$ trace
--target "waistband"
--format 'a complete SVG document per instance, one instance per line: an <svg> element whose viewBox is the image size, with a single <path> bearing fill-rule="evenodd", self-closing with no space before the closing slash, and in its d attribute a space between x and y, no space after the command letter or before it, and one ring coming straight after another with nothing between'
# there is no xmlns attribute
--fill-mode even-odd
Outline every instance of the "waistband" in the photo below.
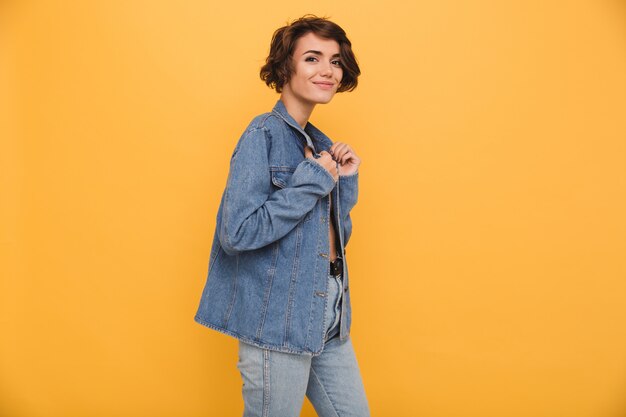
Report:
<svg viewBox="0 0 626 417"><path fill-rule="evenodd" d="M330 261L330 275L336 277L342 276L343 272L343 265L342 258L338 257L334 261Z"/></svg>

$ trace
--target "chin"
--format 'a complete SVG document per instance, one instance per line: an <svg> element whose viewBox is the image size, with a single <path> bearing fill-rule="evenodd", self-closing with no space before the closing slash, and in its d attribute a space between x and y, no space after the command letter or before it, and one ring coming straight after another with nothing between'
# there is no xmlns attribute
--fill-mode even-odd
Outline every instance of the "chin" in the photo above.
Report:
<svg viewBox="0 0 626 417"><path fill-rule="evenodd" d="M333 100L334 94L333 95L321 96L316 97L313 101L317 103L318 104L326 104Z"/></svg>

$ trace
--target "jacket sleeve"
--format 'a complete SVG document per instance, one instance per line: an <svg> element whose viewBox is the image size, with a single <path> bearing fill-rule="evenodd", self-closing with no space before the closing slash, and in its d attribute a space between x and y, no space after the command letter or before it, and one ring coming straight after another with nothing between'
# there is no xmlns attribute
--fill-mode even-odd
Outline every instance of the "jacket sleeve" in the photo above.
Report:
<svg viewBox="0 0 626 417"><path fill-rule="evenodd" d="M222 219L219 228L219 238L222 247L227 254L232 255L242 251L258 249L280 239L293 229L308 212L312 210L319 199L330 193L335 184L333 177L319 164L313 160L306 158L298 165L286 187L273 190L268 156L267 127L247 129L240 139L233 153L226 187L224 194Z"/></svg>
<svg viewBox="0 0 626 417"><path fill-rule="evenodd" d="M351 175L339 176L339 196L341 212L341 219L344 236L344 247L346 246L350 238L352 230L352 223L350 215L352 208L356 205L358 198L358 171Z"/></svg>

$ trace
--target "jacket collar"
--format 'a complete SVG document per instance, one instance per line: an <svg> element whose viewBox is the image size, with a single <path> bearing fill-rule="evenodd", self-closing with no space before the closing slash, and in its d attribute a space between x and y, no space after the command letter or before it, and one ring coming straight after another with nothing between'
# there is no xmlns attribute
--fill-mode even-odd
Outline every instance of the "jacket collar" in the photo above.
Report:
<svg viewBox="0 0 626 417"><path fill-rule="evenodd" d="M298 124L288 112L283 102L279 98L271 111L277 114L290 126L302 134L306 140L308 146L309 146L317 153L318 149L315 149L314 142L311 137L317 141L323 148L328 148L332 145L332 141L322 132L308 121L304 129Z"/></svg>

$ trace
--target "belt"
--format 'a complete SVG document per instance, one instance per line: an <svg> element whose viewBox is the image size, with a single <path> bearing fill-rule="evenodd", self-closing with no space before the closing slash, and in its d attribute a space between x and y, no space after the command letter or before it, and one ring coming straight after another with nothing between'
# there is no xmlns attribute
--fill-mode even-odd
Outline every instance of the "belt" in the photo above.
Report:
<svg viewBox="0 0 626 417"><path fill-rule="evenodd" d="M342 275L343 271L343 265L342 258L337 257L334 261L330 261L330 275L334 276L338 276Z"/></svg>

